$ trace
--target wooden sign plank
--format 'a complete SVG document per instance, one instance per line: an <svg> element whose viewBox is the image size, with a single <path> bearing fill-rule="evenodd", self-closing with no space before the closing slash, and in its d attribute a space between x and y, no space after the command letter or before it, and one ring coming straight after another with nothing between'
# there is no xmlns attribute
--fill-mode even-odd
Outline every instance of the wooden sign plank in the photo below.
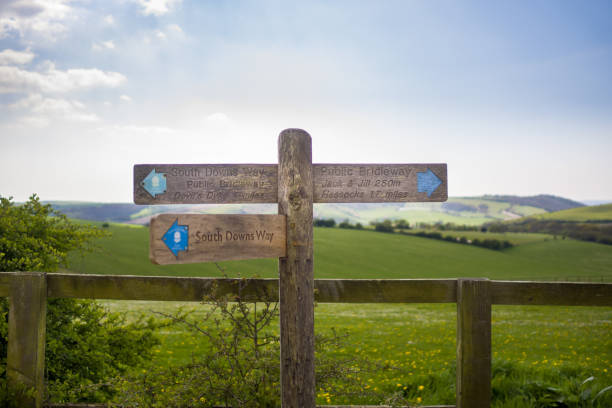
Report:
<svg viewBox="0 0 612 408"><path fill-rule="evenodd" d="M344 203L348 202L369 203L392 202L435 202L446 201L448 197L447 178L447 164L315 164L313 168L314 176L314 201L320 203Z"/></svg>
<svg viewBox="0 0 612 408"><path fill-rule="evenodd" d="M188 214L162 214L152 218L150 226L150 260L156 264L177 264L216 261L284 257L286 253L286 217L282 215L222 215Z"/></svg>
<svg viewBox="0 0 612 408"><path fill-rule="evenodd" d="M274 164L226 164L206 165L145 164L134 166L134 203L140 204L257 203L276 203L278 199L278 166ZM360 203L399 202L437 202L446 201L448 197L447 172L447 164L313 164L314 203L343 203L356 202Z"/></svg>
<svg viewBox="0 0 612 408"><path fill-rule="evenodd" d="M277 165L272 164L141 164L134 166L134 203L139 204L188 204L211 203L277 203Z"/></svg>

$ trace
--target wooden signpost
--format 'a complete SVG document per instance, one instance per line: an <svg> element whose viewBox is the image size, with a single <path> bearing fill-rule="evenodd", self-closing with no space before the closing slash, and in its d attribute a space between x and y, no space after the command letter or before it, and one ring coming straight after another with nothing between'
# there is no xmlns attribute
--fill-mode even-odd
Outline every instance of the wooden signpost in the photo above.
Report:
<svg viewBox="0 0 612 408"><path fill-rule="evenodd" d="M162 214L152 218L150 226L150 260L156 264L167 264L205 262L221 260L232 260L285 257L286 252L286 234L285 217L281 215L208 215L186 214Z"/></svg>
<svg viewBox="0 0 612 408"><path fill-rule="evenodd" d="M166 264L274 257L279 257L279 283L281 358L281 403L283 407L315 408L314 347L313 209L313 202L326 203L355 202L361 203L410 202L435 202L446 201L448 193L446 164L312 164L311 136L301 129L287 129L279 135L278 164L143 164L134 166L134 203L139 204L253 203L278 203L278 215L207 215L163 214L152 219L150 231L150 258L154 263Z"/></svg>

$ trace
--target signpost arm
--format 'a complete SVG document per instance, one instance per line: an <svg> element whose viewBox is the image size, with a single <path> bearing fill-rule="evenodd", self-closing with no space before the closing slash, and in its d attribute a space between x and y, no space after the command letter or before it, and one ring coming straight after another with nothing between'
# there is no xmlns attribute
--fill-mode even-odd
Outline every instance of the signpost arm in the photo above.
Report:
<svg viewBox="0 0 612 408"><path fill-rule="evenodd" d="M315 408L314 341L314 288L313 265L313 184L311 136L301 129L286 129L279 135L278 194L278 210L280 215L286 215L286 257L279 258L279 287L281 354L281 399L283 408Z"/></svg>

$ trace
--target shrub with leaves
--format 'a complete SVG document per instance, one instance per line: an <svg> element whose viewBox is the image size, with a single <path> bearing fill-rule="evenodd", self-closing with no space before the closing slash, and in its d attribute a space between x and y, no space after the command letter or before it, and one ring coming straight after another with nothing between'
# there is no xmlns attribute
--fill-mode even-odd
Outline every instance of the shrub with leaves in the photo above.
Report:
<svg viewBox="0 0 612 408"><path fill-rule="evenodd" d="M269 294L263 293L257 296L260 302L253 302L252 292L246 290L249 286L249 279L236 280L236 296L223 294L213 287L212 294L203 301L208 308L204 318L195 321L186 314L160 314L177 324L184 326L195 335L204 337L208 346L188 364L175 367L152 367L146 372L135 373L123 383L117 403L128 406L151 407L205 407L222 406L245 407L280 407L280 355L279 338L271 323L278 323L278 305ZM343 345L346 336L334 332L329 335L317 335L315 364L317 388L334 393L338 385L342 385L342 392L360 395L369 393L357 379L358 374L379 368L360 357L340 357L332 353Z"/></svg>
<svg viewBox="0 0 612 408"><path fill-rule="evenodd" d="M152 321L137 321L128 324L121 315L109 313L94 301L70 299L48 299L45 363L49 400L59 402L84 402L105 401L113 396L114 390L104 385L109 379L150 358L152 346L159 342L153 334L154 325ZM93 249L95 239L105 236L105 232L91 226L74 223L48 205L43 205L35 194L24 205L17 205L9 198L0 197L0 272L38 271L51 272L68 265L68 254L73 251L85 251ZM12 401L6 383L7 331L8 303L5 297L0 302L0 375L0 406L9 406Z"/></svg>

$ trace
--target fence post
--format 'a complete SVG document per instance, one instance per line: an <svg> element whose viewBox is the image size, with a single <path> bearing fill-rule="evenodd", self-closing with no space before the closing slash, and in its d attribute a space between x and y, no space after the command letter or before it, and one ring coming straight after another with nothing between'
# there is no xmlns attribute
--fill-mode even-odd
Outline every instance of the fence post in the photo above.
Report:
<svg viewBox="0 0 612 408"><path fill-rule="evenodd" d="M490 281L486 279L458 279L457 284L457 402L457 408L489 408L491 397L491 298Z"/></svg>
<svg viewBox="0 0 612 408"><path fill-rule="evenodd" d="M287 129L280 133L278 145L279 152L278 175L278 213L286 216L286 246L286 257L279 259L279 282L281 365L281 403L283 408L315 408L314 349L314 288L313 265L313 184L311 136L301 129Z"/></svg>
<svg viewBox="0 0 612 408"><path fill-rule="evenodd" d="M44 394L44 375L47 289L46 274L25 272L13 277L10 284L7 366L7 377L10 389L16 392L17 406L42 408Z"/></svg>

